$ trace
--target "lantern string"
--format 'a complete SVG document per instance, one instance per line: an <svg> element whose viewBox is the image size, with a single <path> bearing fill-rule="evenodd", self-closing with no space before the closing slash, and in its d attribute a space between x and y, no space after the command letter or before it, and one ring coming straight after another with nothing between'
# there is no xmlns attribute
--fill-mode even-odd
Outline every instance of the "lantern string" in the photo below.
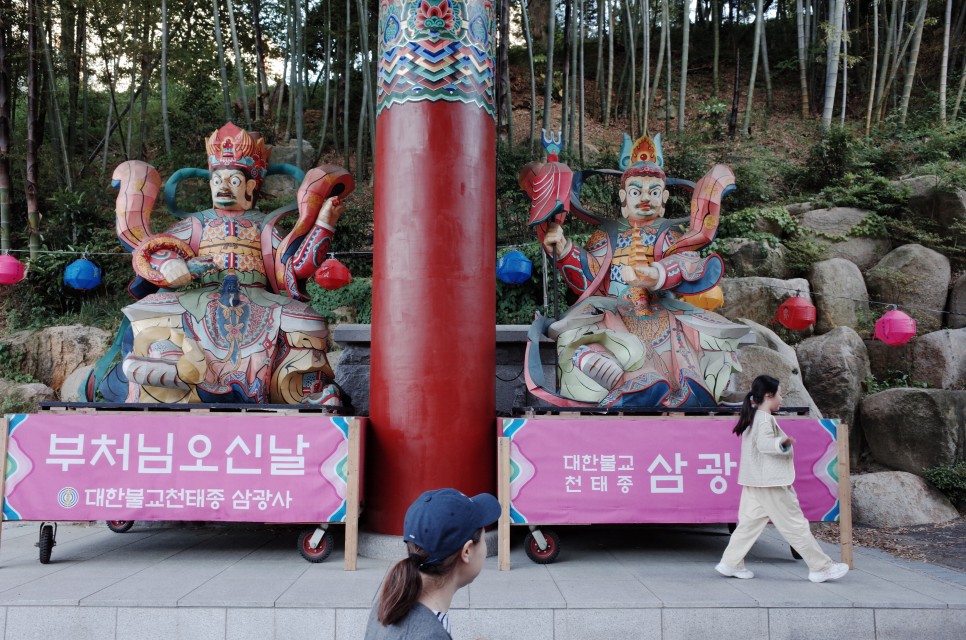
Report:
<svg viewBox="0 0 966 640"><path fill-rule="evenodd" d="M862 299L826 293L819 291L810 291L809 294L824 297L885 306L901 309L907 309L927 312L961 316L966 316L966 313L943 310L904 304L901 304L870 299ZM776 285L762 284L761 286L777 290L793 291L801 294L801 287L784 287Z"/></svg>
<svg viewBox="0 0 966 640"><path fill-rule="evenodd" d="M871 299L862 299L810 290L810 295L862 303L933 313L945 314L951 316L966 316L966 313L877 300ZM131 254L124 252L93 252L85 250L33 250L37 254L94 256L115 256L130 259ZM328 252L327 256L335 258L339 256L356 255L374 255L372 250L347 250L346 251ZM799 295L802 291L801 287L784 287L776 285L763 284L759 286L772 289L794 292ZM506 249L521 248L531 246L527 244L498 245L497 250ZM8 253L31 253L30 249L7 249Z"/></svg>

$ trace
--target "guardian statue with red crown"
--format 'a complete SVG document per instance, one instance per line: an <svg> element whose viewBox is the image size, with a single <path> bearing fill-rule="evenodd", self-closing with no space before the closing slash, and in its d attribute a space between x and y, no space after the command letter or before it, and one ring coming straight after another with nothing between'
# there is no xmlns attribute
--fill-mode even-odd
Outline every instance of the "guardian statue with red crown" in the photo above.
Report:
<svg viewBox="0 0 966 640"><path fill-rule="evenodd" d="M717 232L722 197L734 187L734 174L726 165L715 165L697 184L670 178L664 172L660 136L639 138L633 145L626 135L619 170L602 169L573 172L557 159L558 144L545 136L548 162L528 164L521 173L520 185L532 198L531 217L544 249L578 300L559 318L537 317L531 328L525 372L529 392L553 405L592 408L682 409L716 407L738 365L736 354L739 341L749 329L710 311L712 299L720 298L721 258L715 254L703 257L697 251L711 243ZM608 219L585 208L580 200L581 186L592 176L619 176L620 218ZM690 217L675 220L665 218L669 184L692 191ZM564 235L564 217L570 212L597 226L584 247L578 246ZM549 337L557 344L557 386L545 381L538 346L541 337Z"/></svg>
<svg viewBox="0 0 966 640"><path fill-rule="evenodd" d="M116 230L123 245L132 252L136 277L129 288L138 301L124 308L125 321L114 356L116 367L105 360L97 365L84 390L90 401L98 390L106 400L149 403L294 403L340 404L340 398L326 354L327 324L305 301L304 284L326 258L345 199L354 189L354 178L339 166L317 166L305 174L292 165L268 165L271 150L260 136L228 123L207 138L208 169L181 169L165 185L165 202L177 221L163 233L152 233L151 214L162 185L158 171L143 161L127 161L116 167L112 182L119 190L116 203ZM267 214L255 208L262 180L271 173L285 173L302 182L294 204ZM213 207L194 213L182 213L175 204L177 185L185 178L208 178ZM286 215L298 214L291 231L283 234L276 223Z"/></svg>

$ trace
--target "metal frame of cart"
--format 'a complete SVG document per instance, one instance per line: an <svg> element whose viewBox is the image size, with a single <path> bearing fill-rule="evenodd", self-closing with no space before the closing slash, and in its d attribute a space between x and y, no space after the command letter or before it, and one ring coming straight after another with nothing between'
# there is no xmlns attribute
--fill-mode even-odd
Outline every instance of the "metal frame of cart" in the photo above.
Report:
<svg viewBox="0 0 966 640"><path fill-rule="evenodd" d="M548 477L559 485L560 479L553 476L559 469L540 477L540 464L550 460L558 452L552 450L556 442L566 442L576 432L611 427L626 438L631 425L646 425L656 433L664 426L676 426L673 421L700 421L708 418L663 415L642 417L585 415L574 414L538 415L531 413L522 418L502 419L498 427L498 492L502 510L498 526L498 550L500 571L510 570L510 526L528 526L530 530L525 543L528 557L536 563L554 562L560 549L560 539L550 526L622 523L645 523L732 522L737 509L736 497L730 517L724 517L726 506L705 511L688 512L688 497L678 498L678 510L651 518L651 513L626 513L614 507L610 512L621 519L598 519L599 512L586 516L541 518L560 507L556 514L577 513L587 503L564 503L561 489L548 484ZM804 429L813 422L826 430L815 438L822 438L821 447L809 453L814 459L804 457L800 465L823 471L823 477L799 478L795 482L807 517L810 510L825 509L829 500L835 505L822 517L811 516L810 520L838 520L840 527L840 549L842 561L852 566L852 532L848 426L837 421L800 418L788 418ZM529 460L505 433L512 433L519 439L520 432L512 431L528 421L530 450L537 452ZM824 492L825 503L809 505L800 488L800 481L813 483ZM528 509L536 518L521 518L523 488L530 490ZM516 478L525 473L532 479L511 491L511 476ZM594 434L595 442L607 442L603 432ZM544 499L555 506L542 509L539 502ZM532 462L536 470L521 471ZM732 419L717 417L717 425ZM800 466L799 453L796 453L796 469ZM511 510L518 522L511 522ZM737 472L732 477L736 487Z"/></svg>
<svg viewBox="0 0 966 640"><path fill-rule="evenodd" d="M103 520L117 533L129 530L134 521L178 521L271 522L279 524L309 524L298 538L298 551L308 562L321 562L327 558L333 547L331 524L345 524L345 571L356 570L364 440L366 418L334 416L331 412L306 407L242 405L173 406L167 405L117 405L108 407L79 403L51 403L39 414L10 415L0 419L0 489L5 520L34 521L41 523L37 546L42 564L50 561L58 521ZM262 454L261 429L266 431L264 450L274 452L259 463L269 466L272 477L261 486L278 486L284 482L291 488L283 501L279 491L272 511L267 511L264 498L251 512L252 516L234 517L239 511L226 510L203 513L198 503L190 504L194 511L172 512L159 518L157 510L146 509L144 518L129 506L115 515L100 505L87 504L82 511L58 508L73 500L77 502L83 492L71 486L65 497L64 490L53 492L36 480L31 484L25 482L33 466L45 472L44 479L57 474L57 461L51 469L40 466L43 455L35 455L45 444L42 438L49 437L51 456L56 436L49 432L55 424L63 434L87 434L89 444L97 436L102 449L107 435L95 436L95 431L116 434L122 422L138 425L132 433L149 428L168 429L167 437L174 439L176 432L183 439L192 433L190 457L180 450L181 459L190 459L205 471L217 470L217 453L206 468L201 464L212 448L212 442L221 444L236 433L251 435L258 432L257 445L249 438L249 448L240 434L241 448L250 456L257 450L257 454L249 463L256 467ZM108 467L99 471L99 478L130 476L130 444L125 440L124 465L113 469L121 452L115 450ZM174 462L169 462L171 483L180 484L182 489L201 474L189 474L182 465L174 472ZM35 416L36 430L28 431L22 428L15 438L9 434L11 420L26 421ZM22 453L11 448L32 446L36 465ZM22 517L10 518L8 509L16 511L20 504L27 504ZM282 448L283 437L294 438L297 448ZM90 464L108 464L105 456L91 456ZM298 518L307 513L317 517L322 512L336 517ZM210 483L225 475L212 474L205 478ZM29 469L18 474L17 459ZM238 475L232 482L245 484L247 477ZM297 461L301 456L302 475L299 479ZM171 461L178 459L168 445ZM271 490L262 488L264 497L271 495ZM231 428L219 430L224 424L238 425ZM292 520L281 519L291 513L296 515ZM138 442L137 454L145 453ZM94 418L100 426L92 428ZM197 424L198 432L188 428ZM256 516L272 514L269 519ZM258 469L246 469L250 475ZM318 451L311 451L314 442ZM15 465L8 469L10 459Z"/></svg>

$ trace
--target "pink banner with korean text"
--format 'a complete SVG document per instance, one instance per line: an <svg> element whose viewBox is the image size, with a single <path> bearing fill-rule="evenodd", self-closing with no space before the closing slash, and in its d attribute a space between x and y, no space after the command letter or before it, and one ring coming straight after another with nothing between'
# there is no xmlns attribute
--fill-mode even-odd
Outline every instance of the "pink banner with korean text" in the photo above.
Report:
<svg viewBox="0 0 966 640"><path fill-rule="evenodd" d="M131 412L116 414L45 413L8 415L7 461L3 520L167 520L296 523L346 522L348 482L359 482L347 474L350 433L365 432L351 427L356 418L323 416L309 413L291 415L241 413Z"/></svg>
<svg viewBox="0 0 966 640"><path fill-rule="evenodd" d="M737 482L741 440L732 433L736 417L646 417L604 418L549 416L502 420L502 435L510 440L510 522L514 524L695 523L736 522L741 489ZM779 426L795 439L796 491L806 517L812 521L836 521L839 515L837 421L778 416Z"/></svg>

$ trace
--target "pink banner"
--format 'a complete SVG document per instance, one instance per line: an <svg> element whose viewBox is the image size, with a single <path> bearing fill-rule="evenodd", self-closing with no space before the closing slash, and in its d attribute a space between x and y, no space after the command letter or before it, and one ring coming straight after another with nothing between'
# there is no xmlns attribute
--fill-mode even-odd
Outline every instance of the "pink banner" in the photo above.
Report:
<svg viewBox="0 0 966 640"><path fill-rule="evenodd" d="M672 523L735 522L741 489L737 482L741 440L732 433L736 417L707 417L575 418L562 416L502 420L502 433L511 439L511 522L517 524ZM838 520L836 421L789 417L777 417L781 428L798 441L795 446L796 490L805 515L812 521Z"/></svg>
<svg viewBox="0 0 966 640"><path fill-rule="evenodd" d="M131 412L122 414L45 413L10 415L4 512L4 520L166 520L301 523L341 522L345 520L349 421L356 419L312 414L287 415L222 413L209 414Z"/></svg>

